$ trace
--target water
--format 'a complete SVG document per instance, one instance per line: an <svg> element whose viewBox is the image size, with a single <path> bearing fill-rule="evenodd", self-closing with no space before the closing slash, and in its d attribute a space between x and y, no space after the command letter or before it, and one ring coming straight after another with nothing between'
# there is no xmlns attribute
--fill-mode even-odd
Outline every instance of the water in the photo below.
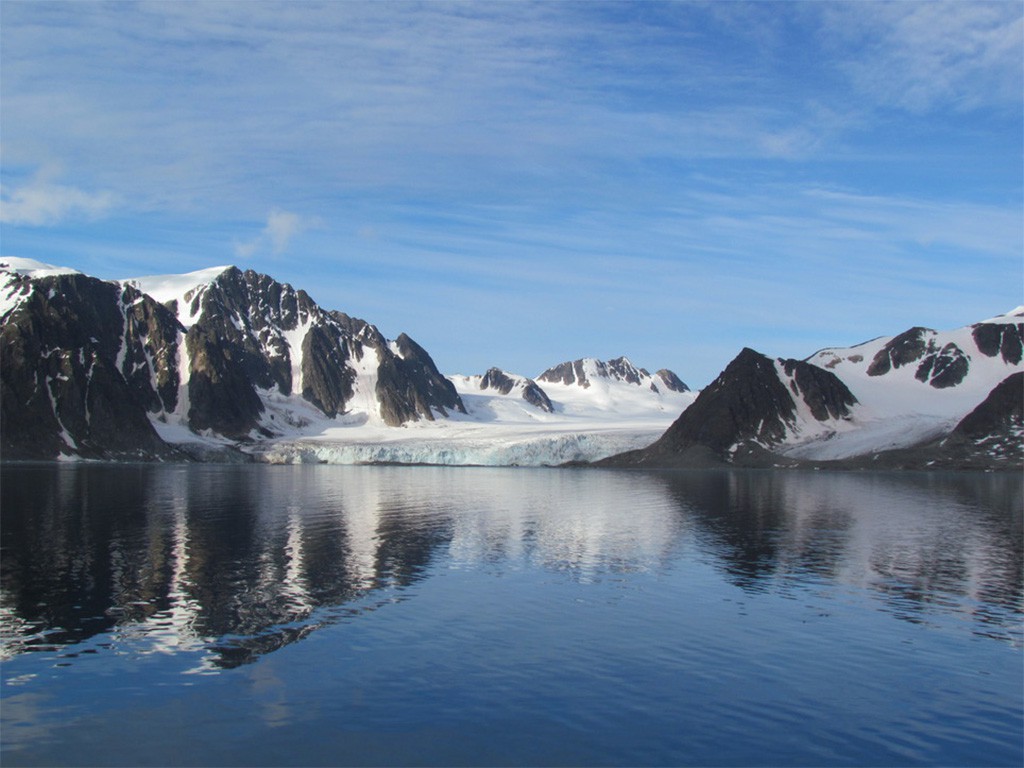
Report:
<svg viewBox="0 0 1024 768"><path fill-rule="evenodd" d="M1020 765L1024 759L1024 703L1021 478L1009 475L722 472L660 473L526 469L202 466L10 466L2 468L0 762L6 765Z"/></svg>

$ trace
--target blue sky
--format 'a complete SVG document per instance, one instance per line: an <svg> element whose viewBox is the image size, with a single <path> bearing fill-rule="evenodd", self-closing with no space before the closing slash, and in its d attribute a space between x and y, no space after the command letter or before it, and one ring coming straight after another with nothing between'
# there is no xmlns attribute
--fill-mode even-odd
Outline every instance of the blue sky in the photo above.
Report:
<svg viewBox="0 0 1024 768"><path fill-rule="evenodd" d="M529 376L568 358L626 356L650 370L668 366L694 386L706 385L744 345L772 355L806 357L822 346L851 344L918 325L954 328L1024 304L1024 84L1024 7L1019 2L371 3L154 2L136 4L5 0L0 7L0 252L62 264L105 278L188 271L230 262L305 288L321 305L366 318L391 338L408 331L447 373L480 373L493 364Z"/></svg>

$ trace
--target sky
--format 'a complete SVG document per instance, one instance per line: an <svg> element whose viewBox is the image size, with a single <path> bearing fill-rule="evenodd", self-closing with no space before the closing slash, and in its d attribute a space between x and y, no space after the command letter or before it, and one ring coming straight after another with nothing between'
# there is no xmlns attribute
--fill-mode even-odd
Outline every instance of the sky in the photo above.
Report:
<svg viewBox="0 0 1024 768"><path fill-rule="evenodd" d="M369 320L391 339L405 331L426 348L444 373L478 374L493 366L531 377L566 359L628 356L638 367L671 369L694 388L707 385L745 345L772 356L805 358L824 346L845 346L919 325L948 330L1008 311L1024 302L1024 8L1021 2L201 2L106 3L5 0L0 6L0 254L65 265L105 279L191 271L225 263L253 269L306 290L320 305Z"/></svg>

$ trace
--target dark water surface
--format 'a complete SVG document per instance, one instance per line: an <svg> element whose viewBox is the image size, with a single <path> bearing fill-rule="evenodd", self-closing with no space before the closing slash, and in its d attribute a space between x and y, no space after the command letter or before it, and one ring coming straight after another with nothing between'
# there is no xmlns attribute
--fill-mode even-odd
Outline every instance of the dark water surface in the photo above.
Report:
<svg viewBox="0 0 1024 768"><path fill-rule="evenodd" d="M1022 480L1018 475L722 472L664 473L555 470L310 466L53 466L6 466L0 472L1 763L5 765L1021 765L1024 760L1024 666L1022 662Z"/></svg>

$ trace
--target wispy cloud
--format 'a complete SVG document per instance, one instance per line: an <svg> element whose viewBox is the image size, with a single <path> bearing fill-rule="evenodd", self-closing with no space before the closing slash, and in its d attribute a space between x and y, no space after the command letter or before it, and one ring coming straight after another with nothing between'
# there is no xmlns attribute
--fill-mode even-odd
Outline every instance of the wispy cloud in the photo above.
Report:
<svg viewBox="0 0 1024 768"><path fill-rule="evenodd" d="M107 214L115 205L115 195L105 191L89 191L57 183L58 172L53 169L43 169L29 180L13 187L6 185L0 186L0 222L12 225L45 226L63 223L70 219L95 219Z"/></svg>
<svg viewBox="0 0 1024 768"><path fill-rule="evenodd" d="M236 243L234 247L236 255L242 258L249 258L260 251L267 250L272 256L279 256L286 252L293 238L308 229L321 226L320 220L314 217L301 216L295 213L275 208L268 215L266 224L260 233L253 239Z"/></svg>
<svg viewBox="0 0 1024 768"><path fill-rule="evenodd" d="M1021 223L1022 6L1014 2L447 3L167 2L155 3L7 3L0 37L5 223L63 222L119 212L116 221L82 245L82 230L10 226L4 244L44 258L57 244L95 255L107 246L119 261L176 249L192 269L223 261L225 249L254 267L315 290L324 303L427 336L426 324L449 318L440 341L464 356L478 331L554 363L560 354L593 353L551 330L607 345L617 355L731 332L820 331L822 345L844 341L830 333L870 321L878 332L899 330L906 321L943 325L942 311L962 322L999 311L1011 291L1019 304ZM36 168L55 160L66 164L62 176L18 179L7 168ZM275 258L294 252L301 240L303 259ZM499 298L507 313L485 312Z"/></svg>
<svg viewBox="0 0 1024 768"><path fill-rule="evenodd" d="M1024 16L1020 2L948 1L938 2L825 3L814 6L821 14L840 67L848 73L857 88L883 104L921 113L945 107L966 111L994 105L1011 107L1019 112L1024 88Z"/></svg>

